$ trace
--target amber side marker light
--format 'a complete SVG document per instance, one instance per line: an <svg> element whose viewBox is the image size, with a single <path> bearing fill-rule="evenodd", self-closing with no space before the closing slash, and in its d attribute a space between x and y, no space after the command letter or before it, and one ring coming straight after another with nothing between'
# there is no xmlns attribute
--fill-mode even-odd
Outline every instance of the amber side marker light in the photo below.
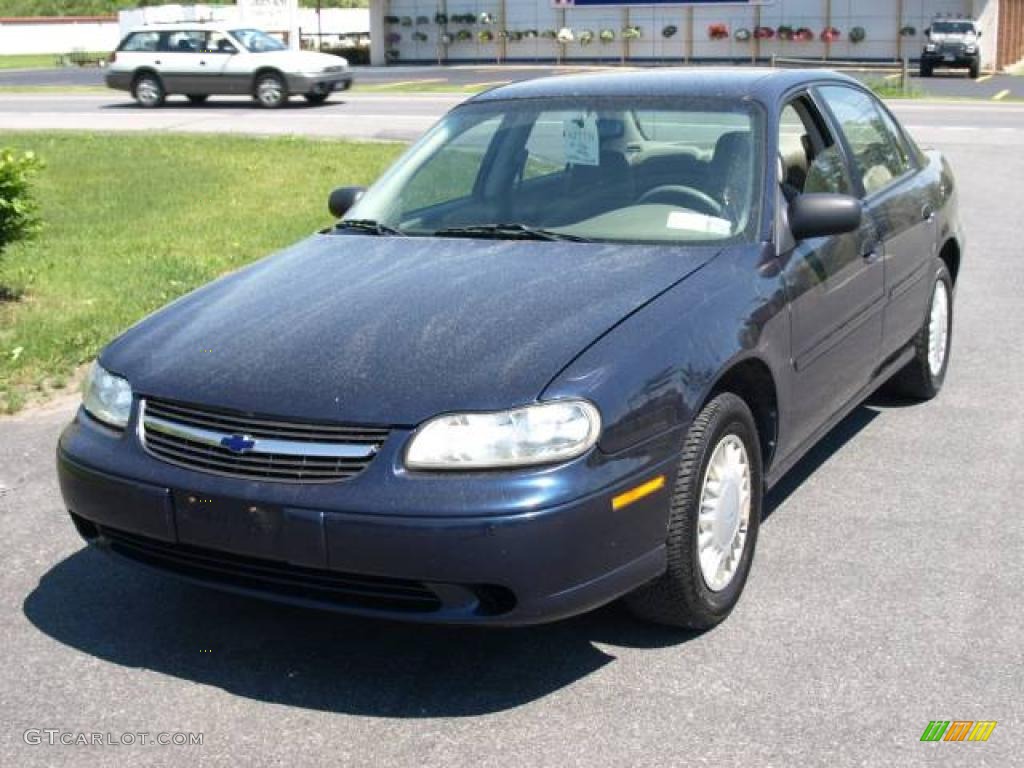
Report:
<svg viewBox="0 0 1024 768"><path fill-rule="evenodd" d="M660 490L665 486L666 480L665 476L661 475L632 489L617 496L612 499L612 508L616 511L621 509Z"/></svg>

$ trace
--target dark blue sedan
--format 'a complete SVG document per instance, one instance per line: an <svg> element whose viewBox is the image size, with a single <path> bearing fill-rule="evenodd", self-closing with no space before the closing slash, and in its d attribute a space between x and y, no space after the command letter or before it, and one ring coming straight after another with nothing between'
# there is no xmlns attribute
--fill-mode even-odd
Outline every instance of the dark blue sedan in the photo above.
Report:
<svg viewBox="0 0 1024 768"><path fill-rule="evenodd" d="M338 225L182 298L131 328L106 348L91 371L82 407L59 441L60 485L74 524L86 540L122 558L219 588L317 607L410 620L509 625L551 621L624 597L641 618L703 629L723 621L740 598L753 558L765 492L862 399L884 383L914 398L933 398L942 387L949 356L954 290L964 246L951 170L938 153L922 151L881 102L850 78L824 72L664 71L551 78L494 89L454 109L368 190L341 188L330 197Z"/></svg>

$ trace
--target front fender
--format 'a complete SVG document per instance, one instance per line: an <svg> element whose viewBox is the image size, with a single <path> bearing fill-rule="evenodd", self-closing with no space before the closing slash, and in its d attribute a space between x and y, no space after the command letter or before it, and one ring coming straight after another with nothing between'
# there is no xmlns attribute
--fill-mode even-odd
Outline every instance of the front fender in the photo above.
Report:
<svg viewBox="0 0 1024 768"><path fill-rule="evenodd" d="M731 248L619 325L573 361L547 386L542 399L578 396L589 398L601 410L604 426L599 446L604 453L617 453L689 424L721 376L740 360L755 356L767 364L778 382L789 355L789 326L784 287L775 266L773 248L759 245Z"/></svg>

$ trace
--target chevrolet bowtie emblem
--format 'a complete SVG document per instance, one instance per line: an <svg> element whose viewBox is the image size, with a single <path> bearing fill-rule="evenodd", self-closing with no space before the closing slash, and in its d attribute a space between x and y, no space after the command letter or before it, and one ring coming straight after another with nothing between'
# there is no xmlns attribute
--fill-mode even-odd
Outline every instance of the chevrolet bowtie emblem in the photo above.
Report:
<svg viewBox="0 0 1024 768"><path fill-rule="evenodd" d="M240 434L235 434L228 437L224 437L220 442L221 446L236 454L241 454L249 452L255 445L255 440L246 435Z"/></svg>

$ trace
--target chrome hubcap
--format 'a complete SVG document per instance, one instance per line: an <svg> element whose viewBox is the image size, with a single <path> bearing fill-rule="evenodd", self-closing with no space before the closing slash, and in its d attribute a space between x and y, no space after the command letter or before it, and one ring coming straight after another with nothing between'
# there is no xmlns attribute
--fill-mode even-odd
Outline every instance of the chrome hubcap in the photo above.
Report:
<svg viewBox="0 0 1024 768"><path fill-rule="evenodd" d="M698 553L702 575L708 589L715 592L725 589L735 576L742 558L749 527L751 504L751 475L749 459L744 444L737 436L731 434L723 437L716 447L708 464L703 481L698 519Z"/></svg>
<svg viewBox="0 0 1024 768"><path fill-rule="evenodd" d="M930 372L934 376L938 376L941 372L945 363L949 337L949 298L943 282L937 281L935 288L930 309L928 359Z"/></svg>
<svg viewBox="0 0 1024 768"><path fill-rule="evenodd" d="M144 104L152 104L157 102L159 98L159 90L156 84L151 80L146 79L140 82L137 87L136 92L138 100Z"/></svg>
<svg viewBox="0 0 1024 768"><path fill-rule="evenodd" d="M270 105L277 104L281 99L283 95L280 85L275 78L269 78L264 80L260 81L257 94L259 99L262 103Z"/></svg>

